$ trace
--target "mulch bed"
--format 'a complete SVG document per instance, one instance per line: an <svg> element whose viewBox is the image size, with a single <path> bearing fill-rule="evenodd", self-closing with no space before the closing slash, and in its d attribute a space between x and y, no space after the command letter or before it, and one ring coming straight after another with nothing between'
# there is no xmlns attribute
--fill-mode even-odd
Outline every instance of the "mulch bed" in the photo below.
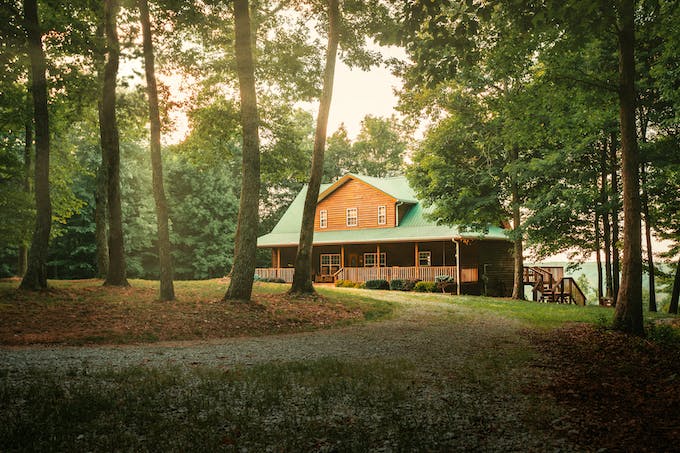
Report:
<svg viewBox="0 0 680 453"><path fill-rule="evenodd" d="M556 430L563 431L563 435L587 450L630 451L680 451L680 343L676 338L661 342L629 336L588 325L574 325L546 333L533 335L532 340L542 354L540 366L547 368L550 377L544 387L533 391L550 393L566 411L567 417L552 423Z"/></svg>

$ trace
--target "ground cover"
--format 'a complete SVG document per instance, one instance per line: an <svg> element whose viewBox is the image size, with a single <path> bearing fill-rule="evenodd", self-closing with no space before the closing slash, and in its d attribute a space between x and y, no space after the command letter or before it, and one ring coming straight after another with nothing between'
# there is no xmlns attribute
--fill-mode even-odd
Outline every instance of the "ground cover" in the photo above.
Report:
<svg viewBox="0 0 680 453"><path fill-rule="evenodd" d="M651 340L633 340L633 353L627 340L609 342L610 333L600 327L612 309L559 306L497 299L321 287L322 301L334 300L365 313L378 313L379 322L345 323L339 327L294 333L140 345L70 347L0 348L0 443L3 450L90 451L185 451L200 448L211 451L332 451L401 450L456 451L595 451L602 447L620 451L669 450L680 423L672 393L677 379L677 357L655 360L676 339L673 327L658 326ZM258 294L278 296L283 289L277 285L258 286ZM193 289L199 299L214 291L200 284ZM604 392L622 378L628 379L617 392ZM663 325L671 326L678 319L661 316Z"/></svg>
<svg viewBox="0 0 680 453"><path fill-rule="evenodd" d="M157 282L132 279L130 288L103 287L100 280L51 281L51 291L45 293L17 292L18 280L5 280L0 283L0 345L61 344L67 345L145 343L163 341L205 339L302 331L328 327L388 315L394 307L389 302L371 301L356 301L339 294L326 298L292 301L284 296L286 285L256 283L253 303L231 303L220 300L227 288L226 280L188 281L176 282L177 301L161 302L157 300Z"/></svg>

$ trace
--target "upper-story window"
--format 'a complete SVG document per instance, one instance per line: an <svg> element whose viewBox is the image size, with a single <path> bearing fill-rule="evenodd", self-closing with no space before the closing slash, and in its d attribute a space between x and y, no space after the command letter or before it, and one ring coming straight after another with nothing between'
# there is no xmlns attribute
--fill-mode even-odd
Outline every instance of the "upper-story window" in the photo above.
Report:
<svg viewBox="0 0 680 453"><path fill-rule="evenodd" d="M386 223L386 206L378 206L378 225L385 225Z"/></svg>
<svg viewBox="0 0 680 453"><path fill-rule="evenodd" d="M327 214L327 210L320 210L319 213L319 227L322 228L327 228L328 224Z"/></svg>
<svg viewBox="0 0 680 453"><path fill-rule="evenodd" d="M357 208L347 208L346 213L346 225L349 226L357 226L358 222L358 212Z"/></svg>

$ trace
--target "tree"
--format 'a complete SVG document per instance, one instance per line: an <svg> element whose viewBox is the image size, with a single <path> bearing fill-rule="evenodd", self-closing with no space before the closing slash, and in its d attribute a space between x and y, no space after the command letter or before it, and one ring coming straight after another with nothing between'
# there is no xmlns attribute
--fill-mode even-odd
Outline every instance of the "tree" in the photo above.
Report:
<svg viewBox="0 0 680 453"><path fill-rule="evenodd" d="M642 307L642 269L641 246L641 207L639 193L639 156L636 131L635 70L634 39L635 29L635 6L633 0L621 0L618 11L619 18L618 31L620 128L621 140L621 173L623 189L624 232L623 255L623 271L619 289L613 325L615 329L639 335L644 335Z"/></svg>
<svg viewBox="0 0 680 453"><path fill-rule="evenodd" d="M109 252L109 268L104 284L108 286L129 286L126 276L126 272L120 191L120 150L118 130L116 119L116 81L119 63L119 47L117 25L117 17L119 6L116 0L105 0L104 9L104 27L106 39L106 59L102 95L102 109L100 127L101 140L103 155L107 157L108 195L109 232L108 246Z"/></svg>
<svg viewBox="0 0 680 453"><path fill-rule="evenodd" d="M349 171L372 176L379 177L394 176L402 172L403 161L402 160L406 147L406 142L400 138L396 118L381 118L368 115L361 121L361 129L352 147L351 153L353 166Z"/></svg>
<svg viewBox="0 0 680 453"><path fill-rule="evenodd" d="M163 182L163 169L161 155L161 144L160 140L161 128L158 95L154 63L154 54L148 4L147 0L139 0L139 7L143 36L144 63L147 85L150 125L150 141L153 184L153 191L156 211L158 234L158 249L160 268L160 299L164 301L174 300L173 269L171 252L167 202Z"/></svg>
<svg viewBox="0 0 680 453"><path fill-rule="evenodd" d="M45 55L42 45L42 36L38 19L38 13L37 0L24 0L24 10L29 57L31 64L31 72L33 104L34 111L36 151L35 164L35 184L36 218L35 228L28 257L28 267L20 285L20 289L31 290L43 290L47 288L47 280L46 267L52 218L52 208L50 198L49 169L50 145L50 131L49 122Z"/></svg>
<svg viewBox="0 0 680 453"><path fill-rule="evenodd" d="M290 290L290 294L308 294L314 292L311 273L312 267L312 248L314 229L314 220L316 213L316 207L323 171L323 165L328 118L332 96L335 65L339 39L339 25L340 17L339 0L328 0L328 39L322 91L316 123L316 128L309 183L307 187L300 233L300 238L297 252L293 282Z"/></svg>
<svg viewBox="0 0 680 453"><path fill-rule="evenodd" d="M260 166L258 126L259 122L255 84L255 67L251 42L250 16L248 0L234 0L235 37L235 49L241 105L241 121L243 145L242 150L242 186L235 242L235 256L230 285L225 296L229 300L250 300L256 263L260 182Z"/></svg>

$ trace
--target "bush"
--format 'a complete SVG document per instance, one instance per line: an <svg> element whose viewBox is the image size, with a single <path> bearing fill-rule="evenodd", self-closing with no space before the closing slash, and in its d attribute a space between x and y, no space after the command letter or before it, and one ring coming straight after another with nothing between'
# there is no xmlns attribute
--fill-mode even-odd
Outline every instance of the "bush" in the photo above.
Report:
<svg viewBox="0 0 680 453"><path fill-rule="evenodd" d="M392 290L404 291L405 282L404 280L398 279L394 279L390 281L389 289Z"/></svg>
<svg viewBox="0 0 680 453"><path fill-rule="evenodd" d="M361 283L359 282L355 282L348 280L338 280L334 283L336 287L346 287L351 288L356 287L360 287Z"/></svg>
<svg viewBox="0 0 680 453"><path fill-rule="evenodd" d="M404 280L404 284L403 291L413 291L415 286L421 280L416 279L414 280Z"/></svg>
<svg viewBox="0 0 680 453"><path fill-rule="evenodd" d="M366 289L371 289L388 290L390 289L390 285L387 280L381 279L377 279L375 280L370 280L366 281L364 285Z"/></svg>
<svg viewBox="0 0 680 453"><path fill-rule="evenodd" d="M286 283L284 279L280 278L262 278L256 275L255 274L254 281L266 283Z"/></svg>
<svg viewBox="0 0 680 453"><path fill-rule="evenodd" d="M450 276L446 275L440 275L435 277L435 281L437 289L445 293L452 293L457 291L457 286L455 281L455 277Z"/></svg>
<svg viewBox="0 0 680 453"><path fill-rule="evenodd" d="M437 283L432 281L420 281L415 284L414 289L417 292L435 292L437 289Z"/></svg>

